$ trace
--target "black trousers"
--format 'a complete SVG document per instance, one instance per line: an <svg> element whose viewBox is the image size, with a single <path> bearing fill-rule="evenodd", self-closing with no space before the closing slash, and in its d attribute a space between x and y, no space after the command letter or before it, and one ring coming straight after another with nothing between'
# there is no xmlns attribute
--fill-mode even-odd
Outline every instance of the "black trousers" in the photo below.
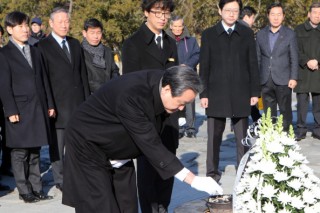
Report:
<svg viewBox="0 0 320 213"><path fill-rule="evenodd" d="M314 123L313 134L317 136L320 136L320 94L318 93L298 93L296 94L297 98L297 135L300 136L306 135L308 128L307 130L307 125L306 120L308 111L310 96L311 94L312 102L312 111L314 118Z"/></svg>
<svg viewBox="0 0 320 213"><path fill-rule="evenodd" d="M174 180L174 176L164 181L160 176L143 155L137 158L137 181L139 198L140 208L142 213L166 213L168 207L170 203ZM166 118L160 123L158 127L160 131L160 135L163 143L166 147L170 151L175 154L178 143L178 113L175 113Z"/></svg>
<svg viewBox="0 0 320 213"><path fill-rule="evenodd" d="M277 115L277 105L279 106L280 114L284 115L283 116L283 127L285 131L289 131L289 127L292 123L292 110L291 106L292 100L292 89L287 86L289 85L276 85L273 81L271 77L270 77L266 84L262 85L262 97L264 109L265 113L269 107L271 110L271 115L274 117L278 116Z"/></svg>
<svg viewBox="0 0 320 213"><path fill-rule="evenodd" d="M40 168L40 147L36 147L34 148L13 148L11 152L12 169L19 194L25 194L32 193L33 190L38 192L42 190L42 186Z"/></svg>
<svg viewBox="0 0 320 213"><path fill-rule="evenodd" d="M64 149L65 145L64 140L64 135L65 129L56 129L52 131L53 133L53 137L52 142L51 142L49 147L51 164L52 166L52 171L55 184L63 184L63 169Z"/></svg>
<svg viewBox="0 0 320 213"><path fill-rule="evenodd" d="M207 122L208 139L207 146L207 158L206 162L207 168L206 176L208 176L219 179L220 174L219 169L220 149L223 133L225 129L226 118L208 117ZM244 154L248 151L248 147L242 146L241 140L246 137L246 133L248 126L248 118L247 117L243 118L231 118L232 123L234 127L234 131L236 139L237 149L237 166L238 166Z"/></svg>
<svg viewBox="0 0 320 213"><path fill-rule="evenodd" d="M1 132L0 130L1 138L0 137L1 145L1 153L2 157L1 159L2 161L0 169L0 174L1 176L1 171L10 170L11 168L11 148L7 147L6 144L5 124L5 119L4 114L2 109L2 105L0 103L0 120Z"/></svg>

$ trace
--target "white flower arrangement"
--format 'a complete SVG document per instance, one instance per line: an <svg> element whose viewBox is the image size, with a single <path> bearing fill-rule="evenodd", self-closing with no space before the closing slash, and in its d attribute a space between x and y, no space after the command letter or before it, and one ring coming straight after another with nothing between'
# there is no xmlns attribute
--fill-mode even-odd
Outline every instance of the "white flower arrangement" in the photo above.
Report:
<svg viewBox="0 0 320 213"><path fill-rule="evenodd" d="M234 212L241 213L320 213L320 179L313 174L313 170L306 165L308 162L304 156L298 152L300 148L294 138L294 133L291 125L289 133L283 132L282 121L282 116L278 117L277 122L273 124L269 109L267 115L263 115L261 121L258 125L258 137L249 152L249 159L242 175L235 189L235 193L236 197L234 205Z"/></svg>

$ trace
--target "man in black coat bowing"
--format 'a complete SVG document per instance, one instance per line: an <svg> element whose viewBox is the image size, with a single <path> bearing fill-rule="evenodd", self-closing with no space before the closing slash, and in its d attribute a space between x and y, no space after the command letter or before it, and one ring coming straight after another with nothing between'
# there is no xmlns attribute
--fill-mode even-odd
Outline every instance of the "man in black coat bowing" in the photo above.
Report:
<svg viewBox="0 0 320 213"><path fill-rule="evenodd" d="M172 113L183 109L186 104L192 102L201 88L200 78L190 67L172 67L166 71L156 70L146 70L122 76L107 83L91 96L74 113L67 127L65 137L66 147L63 194L63 204L74 206L77 213L100 212L110 212L114 213L123 212L137 213L137 198L132 191L136 192L136 183L133 164L131 159L143 155L164 180L174 176L180 180L190 184L193 188L204 191L210 194L222 193L222 188L212 179L208 177L197 177L183 166L176 156L163 145L160 135L163 130L162 119ZM122 176L114 177L114 169L123 170ZM126 194L133 195L127 201L122 198ZM132 206L127 206L127 202L131 202Z"/></svg>

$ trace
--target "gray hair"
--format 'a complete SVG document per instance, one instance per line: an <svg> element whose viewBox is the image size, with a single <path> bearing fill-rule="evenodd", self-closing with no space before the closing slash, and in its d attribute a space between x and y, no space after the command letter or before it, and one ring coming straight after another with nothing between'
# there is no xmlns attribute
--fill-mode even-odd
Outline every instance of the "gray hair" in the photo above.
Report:
<svg viewBox="0 0 320 213"><path fill-rule="evenodd" d="M53 22L54 18L54 15L58 13L64 13L68 14L69 19L70 19L70 15L68 11L69 10L64 9L66 8L59 7L57 7L53 9L50 15L50 18Z"/></svg>
<svg viewBox="0 0 320 213"><path fill-rule="evenodd" d="M178 16L172 16L170 20L170 24L174 24L172 23L179 20L183 20L182 21L184 25L184 21L183 17L176 15Z"/></svg>
<svg viewBox="0 0 320 213"><path fill-rule="evenodd" d="M188 66L175 66L166 70L163 76L161 84L162 87L169 85L171 89L171 93L172 97L177 97L182 95L182 93L189 89L190 89L197 94L203 91L203 87L200 78L195 70Z"/></svg>

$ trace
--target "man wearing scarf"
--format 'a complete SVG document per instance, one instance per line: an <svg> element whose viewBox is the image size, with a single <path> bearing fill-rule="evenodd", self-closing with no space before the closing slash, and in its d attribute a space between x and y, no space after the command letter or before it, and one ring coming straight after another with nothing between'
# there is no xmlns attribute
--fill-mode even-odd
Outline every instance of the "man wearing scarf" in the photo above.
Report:
<svg viewBox="0 0 320 213"><path fill-rule="evenodd" d="M103 28L101 22L94 18L89 18L91 19L86 20L84 24L83 37L82 47L84 50L85 61L87 69L89 86L91 95L102 85L109 80L115 77L119 76L119 69L115 63L113 55L111 49L107 47L101 43Z"/></svg>

